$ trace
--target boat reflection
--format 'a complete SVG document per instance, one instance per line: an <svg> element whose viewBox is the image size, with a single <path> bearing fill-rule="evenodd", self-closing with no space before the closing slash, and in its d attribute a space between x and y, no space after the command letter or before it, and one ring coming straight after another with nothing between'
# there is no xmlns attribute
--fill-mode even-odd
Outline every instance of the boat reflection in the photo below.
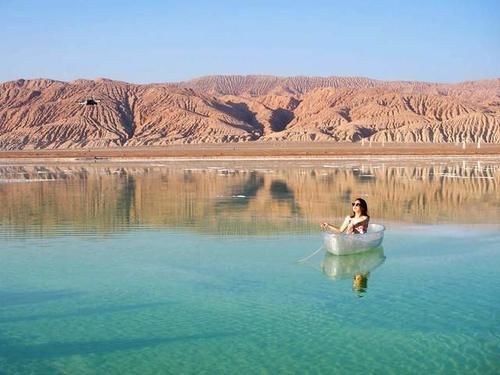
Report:
<svg viewBox="0 0 500 375"><path fill-rule="evenodd" d="M326 276L334 280L338 280L352 278L353 282L352 289L360 298L367 291L368 283L368 279L371 272L384 263L385 259L384 250L382 246L366 252L356 254L339 256L326 252L323 260L321 264L321 270Z"/></svg>

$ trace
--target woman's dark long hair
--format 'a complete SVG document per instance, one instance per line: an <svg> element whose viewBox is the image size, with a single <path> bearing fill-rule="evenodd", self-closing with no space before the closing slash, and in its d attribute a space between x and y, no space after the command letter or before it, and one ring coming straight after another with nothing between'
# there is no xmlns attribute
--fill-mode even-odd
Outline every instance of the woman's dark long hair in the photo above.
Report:
<svg viewBox="0 0 500 375"><path fill-rule="evenodd" d="M359 201L361 210L361 215L363 216L367 216L369 220L368 209L367 204L365 200L361 198L358 198L354 200L354 202ZM354 213L349 217L354 218L355 214Z"/></svg>

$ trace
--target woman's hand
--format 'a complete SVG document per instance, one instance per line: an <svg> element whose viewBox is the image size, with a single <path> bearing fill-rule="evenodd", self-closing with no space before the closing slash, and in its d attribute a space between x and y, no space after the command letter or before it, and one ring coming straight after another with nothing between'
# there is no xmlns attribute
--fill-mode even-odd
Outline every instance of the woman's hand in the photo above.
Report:
<svg viewBox="0 0 500 375"><path fill-rule="evenodd" d="M321 223L320 226L322 229L327 229L329 225L327 222L323 222L325 223Z"/></svg>

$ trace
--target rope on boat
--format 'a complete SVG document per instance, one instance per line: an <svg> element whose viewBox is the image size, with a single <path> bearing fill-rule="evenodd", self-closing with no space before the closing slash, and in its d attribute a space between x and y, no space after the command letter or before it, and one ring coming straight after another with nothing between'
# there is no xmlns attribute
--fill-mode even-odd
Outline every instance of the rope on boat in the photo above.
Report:
<svg viewBox="0 0 500 375"><path fill-rule="evenodd" d="M304 258L297 260L297 263L301 263L306 261L315 255L319 252L325 248L322 245L320 248L315 251L311 254L307 256Z"/></svg>

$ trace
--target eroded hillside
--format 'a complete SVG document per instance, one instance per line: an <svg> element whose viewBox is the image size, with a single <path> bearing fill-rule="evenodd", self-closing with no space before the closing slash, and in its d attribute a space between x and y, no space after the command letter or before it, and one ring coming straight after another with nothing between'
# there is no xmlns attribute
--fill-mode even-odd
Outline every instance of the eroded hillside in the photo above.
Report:
<svg viewBox="0 0 500 375"><path fill-rule="evenodd" d="M432 142L436 143L471 142L500 143L500 79L456 84L437 84L417 82L385 82L361 78L319 77L215 76L174 84L139 85L103 79L66 82L48 80L19 80L0 84L0 149L91 148L160 145L179 143L218 143L274 141L315 141L358 142L363 139L379 142ZM87 99L95 99L97 105L85 105Z"/></svg>

